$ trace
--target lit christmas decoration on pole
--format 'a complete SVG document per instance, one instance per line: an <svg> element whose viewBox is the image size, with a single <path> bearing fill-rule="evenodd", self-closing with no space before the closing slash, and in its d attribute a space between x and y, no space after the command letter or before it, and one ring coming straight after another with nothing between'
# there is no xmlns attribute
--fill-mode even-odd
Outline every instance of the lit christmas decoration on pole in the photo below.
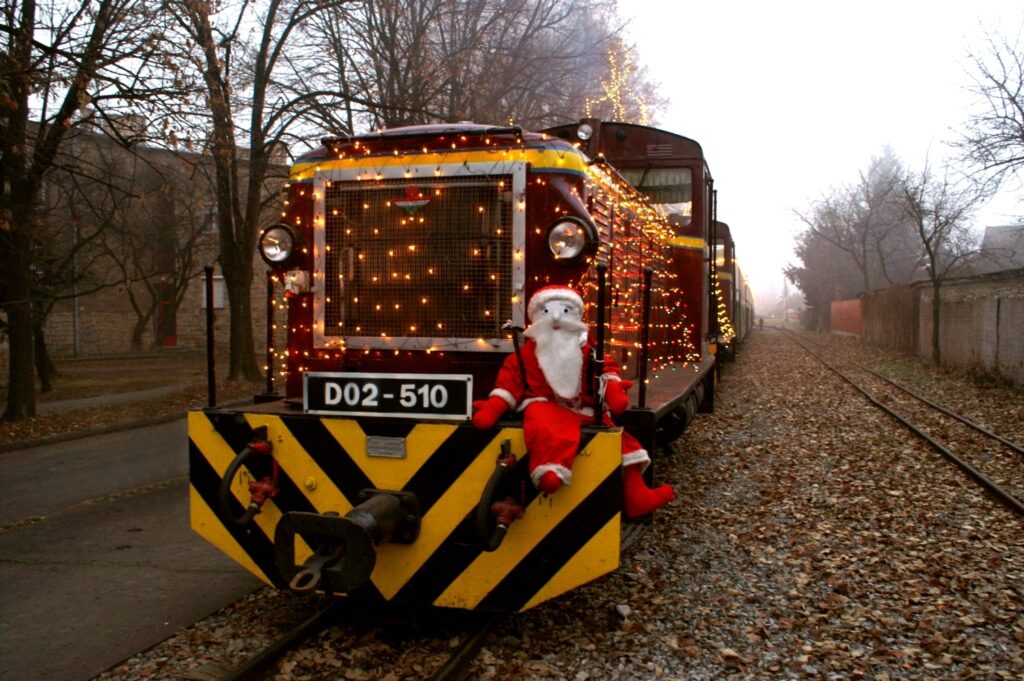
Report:
<svg viewBox="0 0 1024 681"><path fill-rule="evenodd" d="M630 119L642 125L649 125L651 121L651 107L645 95L635 89L637 70L633 62L633 50L620 40L615 43L608 51L609 74L607 78L601 80L603 95L595 99L587 99L585 103L586 117L594 117L595 108L604 103L611 104L611 119L624 122L635 122ZM639 110L635 116L631 114L627 103L634 105Z"/></svg>

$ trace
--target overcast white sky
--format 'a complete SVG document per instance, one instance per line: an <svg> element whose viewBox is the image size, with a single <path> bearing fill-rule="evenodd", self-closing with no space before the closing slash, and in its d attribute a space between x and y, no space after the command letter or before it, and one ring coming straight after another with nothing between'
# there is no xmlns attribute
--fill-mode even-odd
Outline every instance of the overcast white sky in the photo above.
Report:
<svg viewBox="0 0 1024 681"><path fill-rule="evenodd" d="M920 168L927 157L934 163L949 153L945 143L953 138L972 101L968 93L968 51L980 48L984 31L994 29L1013 38L1024 24L1024 8L1019 1L973 0L818 2L733 0L725 2L680 0L620 0L622 13L631 19L630 34L650 75L671 103L658 117L657 126L695 139L702 145L718 189L720 218L731 226L741 262L757 291L782 287L781 269L793 260L792 237L802 227L792 210L803 210L831 188L856 182L859 172L889 144L907 167ZM1011 197L1005 194L979 217L979 224L1007 224L1014 211L1024 214L1019 187Z"/></svg>

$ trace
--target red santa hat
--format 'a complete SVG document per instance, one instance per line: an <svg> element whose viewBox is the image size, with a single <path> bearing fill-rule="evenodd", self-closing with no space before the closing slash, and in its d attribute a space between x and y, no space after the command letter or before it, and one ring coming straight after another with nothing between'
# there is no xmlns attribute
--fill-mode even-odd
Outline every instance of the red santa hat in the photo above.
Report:
<svg viewBox="0 0 1024 681"><path fill-rule="evenodd" d="M537 311L541 309L553 301L562 301L570 303L576 306L582 314L584 303L582 298L577 291L567 286L561 285L549 285L537 290L529 300L527 311L528 315L528 319L532 322Z"/></svg>

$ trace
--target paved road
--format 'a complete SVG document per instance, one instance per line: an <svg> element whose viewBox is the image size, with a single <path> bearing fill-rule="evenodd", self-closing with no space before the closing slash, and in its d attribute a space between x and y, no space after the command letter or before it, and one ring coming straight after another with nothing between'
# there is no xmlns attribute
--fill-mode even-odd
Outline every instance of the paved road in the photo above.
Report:
<svg viewBox="0 0 1024 681"><path fill-rule="evenodd" d="M234 601L261 583L191 532L188 523L187 444L184 420L130 431L0 454L4 483L0 498L0 553L0 680L81 681L171 635L175 630Z"/></svg>

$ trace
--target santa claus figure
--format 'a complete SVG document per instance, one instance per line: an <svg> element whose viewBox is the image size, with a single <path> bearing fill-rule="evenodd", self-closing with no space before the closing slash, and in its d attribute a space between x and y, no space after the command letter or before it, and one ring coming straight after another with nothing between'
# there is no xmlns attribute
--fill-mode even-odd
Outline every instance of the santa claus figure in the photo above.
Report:
<svg viewBox="0 0 1024 681"><path fill-rule="evenodd" d="M593 341L589 338L588 327L582 320L583 300L575 290L564 286L548 286L537 291L528 302L527 314L530 323L524 334L527 338L520 352L507 356L488 399L474 402L473 424L480 429L491 428L509 408L522 411L525 443L528 451L531 480L542 493L551 494L572 481L572 467L579 445L581 426L594 422L595 395L586 378ZM651 490L641 475L651 459L635 438L622 432L622 455L625 514L631 517L646 515L672 500L675 494L668 484ZM628 406L627 390L633 382L620 379L618 364L606 357L600 383L604 396L603 423L614 426L610 413L621 414Z"/></svg>

